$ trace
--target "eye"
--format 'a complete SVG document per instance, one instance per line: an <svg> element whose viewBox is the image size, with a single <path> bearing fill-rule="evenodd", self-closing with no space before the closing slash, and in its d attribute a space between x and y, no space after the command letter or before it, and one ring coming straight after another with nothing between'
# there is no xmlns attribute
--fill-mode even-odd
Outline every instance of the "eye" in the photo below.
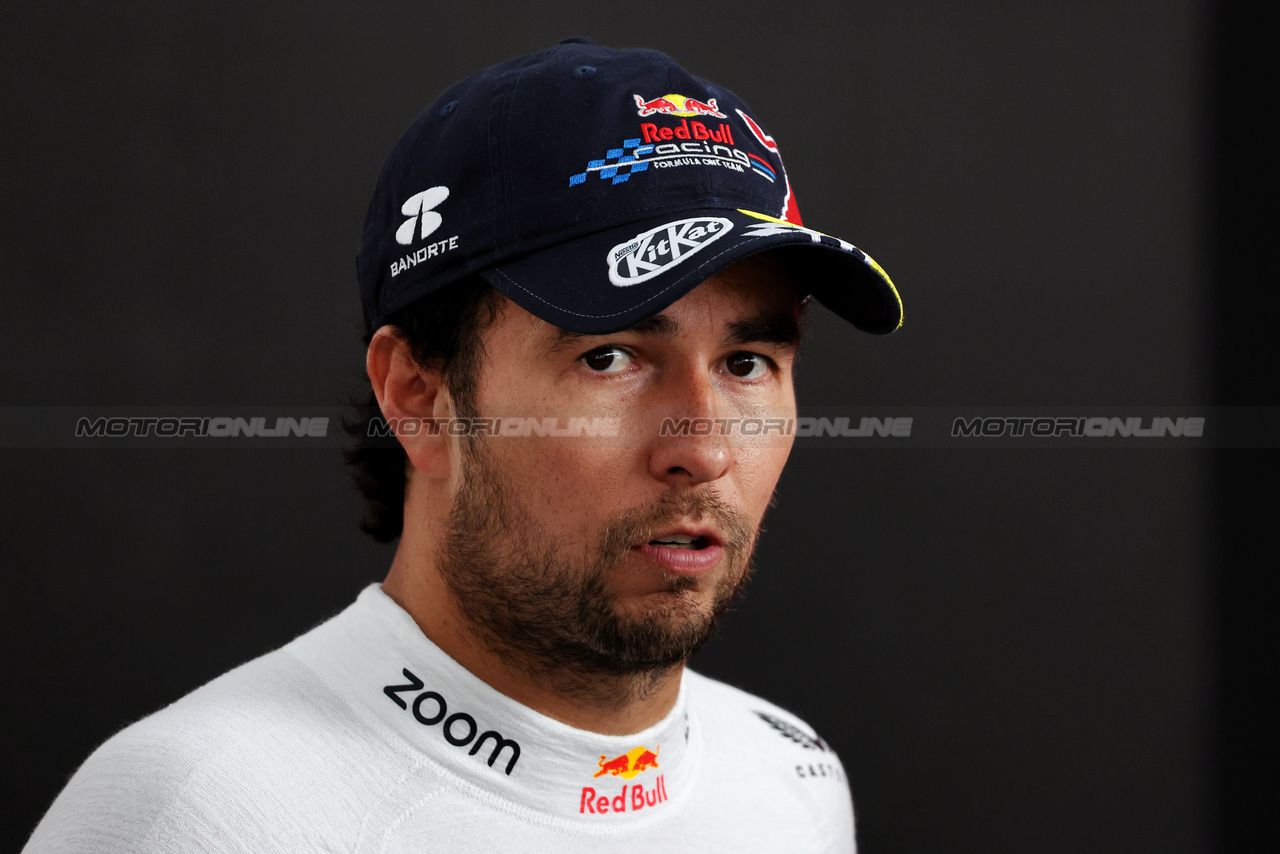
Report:
<svg viewBox="0 0 1280 854"><path fill-rule="evenodd" d="M591 351L581 356L580 360L590 369L598 373L618 373L624 371L631 365L632 357L627 351L615 346L604 346Z"/></svg>
<svg viewBox="0 0 1280 854"><path fill-rule="evenodd" d="M770 364L768 358L760 354L742 351L732 354L726 360L726 367L731 374L743 379L757 379L763 376L769 370Z"/></svg>

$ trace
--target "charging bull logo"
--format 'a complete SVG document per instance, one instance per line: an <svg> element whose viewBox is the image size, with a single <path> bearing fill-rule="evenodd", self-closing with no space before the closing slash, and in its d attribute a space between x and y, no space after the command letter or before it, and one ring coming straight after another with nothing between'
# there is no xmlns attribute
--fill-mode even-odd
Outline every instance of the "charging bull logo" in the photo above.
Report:
<svg viewBox="0 0 1280 854"><path fill-rule="evenodd" d="M669 94L646 101L639 95L634 95L638 116L645 117L656 114L661 114L685 117L708 116L719 118L726 118L725 114L719 111L716 99L712 97L705 102L677 94Z"/></svg>
<svg viewBox="0 0 1280 854"><path fill-rule="evenodd" d="M658 768L658 753L660 749L660 744L657 749L652 751L643 746L637 747L625 754L609 759L601 755L598 764L600 769L594 773L593 777L597 778L609 774L627 779L631 779L651 767Z"/></svg>

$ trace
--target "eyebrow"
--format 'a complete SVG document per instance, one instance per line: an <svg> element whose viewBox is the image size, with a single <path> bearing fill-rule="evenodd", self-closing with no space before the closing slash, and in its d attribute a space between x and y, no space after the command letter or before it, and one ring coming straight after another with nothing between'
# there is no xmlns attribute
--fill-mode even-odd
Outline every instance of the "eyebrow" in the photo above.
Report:
<svg viewBox="0 0 1280 854"><path fill-rule="evenodd" d="M798 348L802 335L798 321L792 313L779 311L762 313L755 316L731 322L722 341L722 347L737 346L755 343L765 343L792 349ZM641 321L622 331L652 336L668 340L675 337L679 330L679 324L667 315L659 314ZM583 339L603 336L583 334L560 328L551 347L556 351L568 348Z"/></svg>
<svg viewBox="0 0 1280 854"><path fill-rule="evenodd" d="M679 326L676 321L664 314L658 314L637 323L621 331L637 333L643 335L647 335L669 340L677 334ZM580 340L589 338L604 337L600 335L591 335L574 332L568 329L560 328L552 345L552 350L557 351L574 346Z"/></svg>
<svg viewBox="0 0 1280 854"><path fill-rule="evenodd" d="M795 349L799 347L802 335L799 323L793 313L779 311L767 312L729 324L729 330L724 340L724 346L732 346L756 343L766 343L786 348Z"/></svg>

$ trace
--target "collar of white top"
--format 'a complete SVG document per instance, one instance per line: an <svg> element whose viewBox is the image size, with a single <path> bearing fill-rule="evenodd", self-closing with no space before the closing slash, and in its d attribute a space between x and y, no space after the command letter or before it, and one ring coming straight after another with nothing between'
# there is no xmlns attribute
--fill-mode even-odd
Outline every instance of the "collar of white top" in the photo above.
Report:
<svg viewBox="0 0 1280 854"><path fill-rule="evenodd" d="M377 720L431 762L443 767L462 786L491 802L495 796L517 812L529 811L593 825L646 824L678 810L694 786L700 742L687 708L688 678L683 679L676 705L662 721L634 735L609 736L575 728L539 713L498 692L451 658L424 635L410 615L373 583L342 614L287 647L356 710Z"/></svg>

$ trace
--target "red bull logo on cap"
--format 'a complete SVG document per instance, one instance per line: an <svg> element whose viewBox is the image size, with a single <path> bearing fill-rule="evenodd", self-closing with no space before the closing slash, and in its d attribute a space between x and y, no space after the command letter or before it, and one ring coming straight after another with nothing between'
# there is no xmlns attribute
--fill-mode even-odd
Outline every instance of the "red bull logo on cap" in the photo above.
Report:
<svg viewBox="0 0 1280 854"><path fill-rule="evenodd" d="M716 99L711 97L705 102L678 94L669 94L651 99L646 99L636 93L634 97L639 116L644 117L656 114L664 114L685 117L706 116L726 119L726 115L719 111Z"/></svg>
<svg viewBox="0 0 1280 854"><path fill-rule="evenodd" d="M597 778L609 774L627 779L631 779L651 767L658 767L658 753L660 749L660 744L656 750L650 751L647 747L639 746L626 753L610 759L602 755L598 761L599 769L592 776Z"/></svg>

